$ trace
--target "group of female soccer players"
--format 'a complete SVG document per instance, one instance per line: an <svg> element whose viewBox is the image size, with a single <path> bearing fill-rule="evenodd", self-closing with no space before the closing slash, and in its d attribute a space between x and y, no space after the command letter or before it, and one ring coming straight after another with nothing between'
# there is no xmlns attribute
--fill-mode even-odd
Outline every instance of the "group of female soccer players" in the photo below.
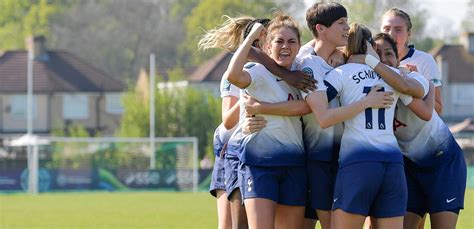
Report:
<svg viewBox="0 0 474 229"><path fill-rule="evenodd" d="M219 228L314 228L316 215L323 228L361 228L368 216L372 228L419 228L428 212L432 228L455 228L458 214L463 207L466 178L466 167L462 151L447 127L438 115L442 107L440 96L441 77L431 56L408 45L411 29L410 16L398 8L389 9L382 17L381 33L374 36L365 26L355 23L349 27L346 9L338 3L316 3L306 11L306 22L315 39L301 47L300 30L293 17L277 12L272 19L256 19L249 17L230 18L222 25L208 32L199 43L200 49L221 48L234 53L221 83L222 109L222 123L215 131L214 149L216 156L210 193L217 197Z"/></svg>

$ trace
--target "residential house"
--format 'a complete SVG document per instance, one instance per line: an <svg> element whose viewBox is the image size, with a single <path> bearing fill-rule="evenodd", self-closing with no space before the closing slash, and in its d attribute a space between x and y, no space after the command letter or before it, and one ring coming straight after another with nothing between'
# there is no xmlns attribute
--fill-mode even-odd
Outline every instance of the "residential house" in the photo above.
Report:
<svg viewBox="0 0 474 229"><path fill-rule="evenodd" d="M461 45L445 44L431 52L435 59L441 72L443 85L442 89L443 107L442 118L448 121L455 121L464 119L469 117L474 118L474 33L470 33L466 33L461 36Z"/></svg>
<svg viewBox="0 0 474 229"><path fill-rule="evenodd" d="M459 45L445 44L438 48L434 49L431 53L434 57L437 63L441 73L443 86L442 87L443 109L442 116L443 120L449 124L450 128L464 152L468 165L474 164L474 123L471 121L474 120L474 32L461 34L460 38L461 44ZM474 181L474 176L468 179Z"/></svg>
<svg viewBox="0 0 474 229"><path fill-rule="evenodd" d="M232 57L232 54L227 52L222 52L202 64L192 73L188 79L189 85L196 88L206 90L212 92L215 96L220 96L220 82L225 72Z"/></svg>
<svg viewBox="0 0 474 229"><path fill-rule="evenodd" d="M33 133L49 135L52 130L65 128L69 125L76 123L84 125L91 132L99 132L105 135L112 135L119 125L123 109L120 102L120 95L126 89L126 85L120 81L110 76L95 66L67 51L55 50L47 50L44 36L27 38L27 50L17 51L7 51L0 55L0 135L4 137L25 133L27 129L27 70L29 51L33 58Z"/></svg>

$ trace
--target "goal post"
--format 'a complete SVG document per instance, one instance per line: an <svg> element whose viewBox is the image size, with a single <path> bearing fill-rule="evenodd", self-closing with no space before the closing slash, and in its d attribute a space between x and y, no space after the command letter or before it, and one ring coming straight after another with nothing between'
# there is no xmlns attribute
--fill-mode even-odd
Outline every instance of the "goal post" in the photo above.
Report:
<svg viewBox="0 0 474 229"><path fill-rule="evenodd" d="M197 137L158 137L153 139L147 138L85 137L41 137L49 144L37 145L31 145L36 151L36 157L28 157L28 174L22 174L22 188L27 189L35 193L36 191L90 189L123 190L158 190L197 191L199 182L198 141ZM29 174L34 174L30 178Z"/></svg>

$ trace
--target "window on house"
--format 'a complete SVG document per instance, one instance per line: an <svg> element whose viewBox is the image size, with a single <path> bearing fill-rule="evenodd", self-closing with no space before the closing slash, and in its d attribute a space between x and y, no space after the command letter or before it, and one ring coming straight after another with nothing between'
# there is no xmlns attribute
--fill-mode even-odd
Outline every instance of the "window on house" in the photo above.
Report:
<svg viewBox="0 0 474 229"><path fill-rule="evenodd" d="M14 96L10 96L9 101L10 99L10 114L12 118L19 119L26 119L27 117L27 96L25 95L12 95ZM32 114L33 118L36 118L37 114L37 102L35 97L33 95L33 107Z"/></svg>
<svg viewBox="0 0 474 229"><path fill-rule="evenodd" d="M88 106L88 96L86 95L64 95L63 98L63 118L66 119L86 119L89 117Z"/></svg>
<svg viewBox="0 0 474 229"><path fill-rule="evenodd" d="M469 51L471 54L474 53L474 35L470 34L469 37Z"/></svg>
<svg viewBox="0 0 474 229"><path fill-rule="evenodd" d="M474 90L472 90L473 85L471 84L453 84L455 85L450 85L451 91L453 94L452 99L453 97L453 104L458 105L472 105L472 101L474 101Z"/></svg>
<svg viewBox="0 0 474 229"><path fill-rule="evenodd" d="M122 114L124 110L124 109L121 102L121 94L119 93L109 93L111 94L106 94L105 99L106 97L106 112L112 114Z"/></svg>

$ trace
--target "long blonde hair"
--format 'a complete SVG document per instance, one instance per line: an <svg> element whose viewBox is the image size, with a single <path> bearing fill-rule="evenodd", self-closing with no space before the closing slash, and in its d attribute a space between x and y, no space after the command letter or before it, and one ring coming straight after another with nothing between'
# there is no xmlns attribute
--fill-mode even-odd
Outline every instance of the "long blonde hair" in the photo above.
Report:
<svg viewBox="0 0 474 229"><path fill-rule="evenodd" d="M345 49L344 53L347 59L350 55L357 54L365 54L367 50L367 40L371 43L373 43L371 31L365 26L361 24L356 23L352 23L350 26L349 34L348 43Z"/></svg>
<svg viewBox="0 0 474 229"><path fill-rule="evenodd" d="M248 24L252 22L255 18L248 16L242 16L234 18L224 15L223 17L227 19L223 24L217 27L206 32L200 40L197 47L201 50L204 50L212 48L220 48L231 52L236 50L239 46L243 39L243 32Z"/></svg>

